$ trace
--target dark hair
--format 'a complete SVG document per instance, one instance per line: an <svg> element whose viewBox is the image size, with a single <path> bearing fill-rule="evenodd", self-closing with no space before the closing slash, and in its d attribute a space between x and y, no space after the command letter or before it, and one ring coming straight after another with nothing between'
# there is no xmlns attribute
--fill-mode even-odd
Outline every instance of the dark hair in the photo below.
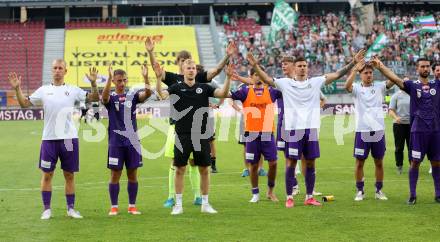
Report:
<svg viewBox="0 0 440 242"><path fill-rule="evenodd" d="M359 73L363 72L365 69L369 69L374 70L373 66L370 64L365 64L362 69L359 70Z"/></svg>
<svg viewBox="0 0 440 242"><path fill-rule="evenodd" d="M197 65L196 66L197 73L203 73L204 71L204 66L199 64Z"/></svg>
<svg viewBox="0 0 440 242"><path fill-rule="evenodd" d="M429 61L427 62L431 63L431 61L425 57L423 57L419 58L416 62L417 66L419 65L419 62L425 61Z"/></svg>
<svg viewBox="0 0 440 242"><path fill-rule="evenodd" d="M303 57L301 56L299 57L298 57L294 60L294 64L296 64L298 62L304 62L302 61L307 62L307 60Z"/></svg>
<svg viewBox="0 0 440 242"><path fill-rule="evenodd" d="M121 69L117 69L115 70L114 71L113 76L120 75L125 76L126 74L127 73L123 70Z"/></svg>
<svg viewBox="0 0 440 242"><path fill-rule="evenodd" d="M250 76L254 75L256 72L254 68L251 68L249 74L250 72ZM260 66L260 69L264 71L265 71L265 68L262 66Z"/></svg>
<svg viewBox="0 0 440 242"><path fill-rule="evenodd" d="M185 59L191 59L192 57L190 52L185 50L180 51L177 55L176 60L177 58L177 61L181 59L187 60Z"/></svg>
<svg viewBox="0 0 440 242"><path fill-rule="evenodd" d="M435 62L432 66L432 70L435 71L436 67L439 66L440 66L440 62L436 61L438 62Z"/></svg>

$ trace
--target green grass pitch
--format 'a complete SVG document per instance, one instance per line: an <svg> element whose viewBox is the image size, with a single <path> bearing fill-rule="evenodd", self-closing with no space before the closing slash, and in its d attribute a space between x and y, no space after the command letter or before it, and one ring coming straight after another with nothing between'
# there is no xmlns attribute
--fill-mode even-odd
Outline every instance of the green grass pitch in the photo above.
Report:
<svg viewBox="0 0 440 242"><path fill-rule="evenodd" d="M0 164L2 171L0 178L0 241L294 241L298 240L343 241L438 241L440 237L440 205L434 202L432 177L428 172L429 167L426 161L421 167L418 188L418 205L409 207L405 203L408 193L407 160L404 175L397 175L394 163L394 153L391 121L387 119L387 151L384 163L385 169L384 192L388 195L389 201L375 201L374 196L374 166L370 157L365 166L365 188L367 199L362 202L353 202L355 193L353 146L353 133L344 136L345 145L338 146L333 136L334 116L323 119L320 135L321 158L317 160L317 177L316 190L335 196L335 201L327 203L322 207L306 207L302 204L305 190L303 177L299 176L301 194L296 197L296 206L292 209L284 208L284 156L279 153L276 193L281 201L275 204L264 199L257 204L250 204L250 187L248 178L239 177L243 167L243 147L233 139L233 126L230 133L230 142L217 141L217 165L220 173L211 175L210 203L220 212L215 215L201 214L199 208L191 204L193 197L188 178L185 183L184 204L184 214L176 217L170 215L170 209L164 209L162 205L167 196L167 178L170 161L163 157L153 160L144 159L144 167L139 170L139 190L137 202L139 210L144 213L139 216L131 216L126 213L127 199L126 178L121 182L120 203L121 214L115 217L108 217L109 202L108 187L109 171L106 167L107 140L91 144L80 139L80 171L76 176L76 207L85 217L81 220L73 220L66 217L63 178L58 164L53 183L54 189L52 200L53 218L48 221L41 221L42 204L39 190L40 172L37 167L42 126L42 121L30 121L0 122L1 146ZM166 140L164 134L157 132L142 140L143 145L151 151L159 151ZM260 178L260 190L263 195L266 191L266 178ZM81 123L80 138L84 130L91 128ZM149 120L139 120L140 128Z"/></svg>

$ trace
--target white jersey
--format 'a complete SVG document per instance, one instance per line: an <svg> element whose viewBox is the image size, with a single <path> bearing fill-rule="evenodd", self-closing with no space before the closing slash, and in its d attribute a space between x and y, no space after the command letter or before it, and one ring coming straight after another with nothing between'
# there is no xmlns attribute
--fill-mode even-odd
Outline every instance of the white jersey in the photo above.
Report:
<svg viewBox="0 0 440 242"><path fill-rule="evenodd" d="M60 86L51 85L45 85L37 89L29 98L30 102L34 105L42 105L44 112L44 126L42 140L54 140L78 138L78 132L73 119L74 103L85 101L87 92L78 87L65 84Z"/></svg>
<svg viewBox="0 0 440 242"><path fill-rule="evenodd" d="M354 100L355 110L356 132L360 132L379 131L384 130L384 113L382 104L384 99L386 89L386 85L383 81L371 84L373 85L366 87L359 83L354 83L352 89L352 95Z"/></svg>
<svg viewBox="0 0 440 242"><path fill-rule="evenodd" d="M282 92L284 105L284 112L285 130L316 129L320 128L320 104L321 88L326 79L325 76L320 76L301 81L296 81L295 79L287 78L274 79L276 87Z"/></svg>

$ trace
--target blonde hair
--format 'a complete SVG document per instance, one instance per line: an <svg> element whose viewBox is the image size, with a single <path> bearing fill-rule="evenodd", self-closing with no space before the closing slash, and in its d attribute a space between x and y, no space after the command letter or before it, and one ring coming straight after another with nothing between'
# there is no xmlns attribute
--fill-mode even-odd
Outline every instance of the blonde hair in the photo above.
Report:
<svg viewBox="0 0 440 242"><path fill-rule="evenodd" d="M52 65L54 65L56 63L61 63L64 67L66 70L67 65L66 61L63 59L55 59L54 61L53 59Z"/></svg>
<svg viewBox="0 0 440 242"><path fill-rule="evenodd" d="M188 59L183 62L183 67L190 65L196 65L195 61L191 59Z"/></svg>

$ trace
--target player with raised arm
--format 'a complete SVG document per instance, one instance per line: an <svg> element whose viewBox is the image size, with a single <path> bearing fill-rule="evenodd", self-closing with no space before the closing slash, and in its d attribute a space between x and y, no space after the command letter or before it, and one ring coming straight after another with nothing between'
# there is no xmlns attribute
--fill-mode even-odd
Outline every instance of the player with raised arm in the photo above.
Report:
<svg viewBox="0 0 440 242"><path fill-rule="evenodd" d="M410 98L410 120L411 128L409 157L411 164L409 171L409 187L410 193L407 205L415 205L417 200L416 190L419 172L419 167L425 155L431 163L435 192L435 201L440 204L440 149L437 147L440 142L440 81L435 79L429 81L430 69L430 61L425 58L419 58L416 63L418 75L418 80L411 80L405 81L396 75L388 68L376 57L371 62L382 74L397 85L401 89L409 94Z"/></svg>
<svg viewBox="0 0 440 242"><path fill-rule="evenodd" d="M376 181L375 185L376 189L375 198L381 200L388 200L382 191L384 175L383 163L383 159L386 151L384 115L383 108L383 103L386 91L395 84L391 82L373 82L373 66L368 63L361 61L354 67L345 84L345 89L352 94L354 100L355 110L356 132L354 146L354 156L356 160L355 173L356 186L357 190L354 200L361 201L365 199L364 186L364 171L363 169L365 161L368 157L370 152L374 160ZM361 83L353 83L358 73L360 73Z"/></svg>
<svg viewBox="0 0 440 242"><path fill-rule="evenodd" d="M146 49L149 55L150 61L157 78L159 79L169 87L170 86L177 83L181 83L184 81L183 70L183 62L188 59L192 59L191 55L188 51L184 50L178 53L176 60L176 62L179 68L179 74L175 73L164 71L157 62L153 51L155 46L153 39L147 37L145 44ZM231 56L235 53L236 49L235 45L232 41L228 46L226 50L226 55L216 68L211 69L202 73L196 74L195 81L201 83L209 83L213 78L219 74L228 61ZM191 183L194 193L194 205L201 205L202 201L200 194L200 176L195 167L192 159L190 159L189 174ZM175 168L172 161L170 166L168 179L169 191L167 200L164 203L164 207L171 208L175 203L174 179L175 177ZM165 146L165 156L174 160L174 154L173 150L174 144L175 120L170 119L170 125Z"/></svg>
<svg viewBox="0 0 440 242"><path fill-rule="evenodd" d="M233 65L228 66L228 73L226 81L222 88L215 89L211 86L204 83L196 82L196 65L194 61L190 60L186 60L183 65L184 75L184 82L171 85L167 90L163 90L161 86L161 80L159 77L156 86L156 90L158 94L162 99L166 99L170 98L172 104L171 117L176 121L175 128L174 163L176 170L175 181L176 201L171 214L175 215L183 213L182 199L185 169L191 154L193 154L194 160L194 164L198 166L201 178L201 182L202 204L201 209L202 213L218 213L211 206L208 201L209 183L210 148L208 139L211 134L206 132L210 130L206 125L213 125L208 123L209 97L224 98L228 95L230 84L230 75Z"/></svg>
<svg viewBox="0 0 440 242"><path fill-rule="evenodd" d="M126 91L128 81L126 71L119 69L113 71L109 65L109 76L102 93L102 102L107 110L109 119L108 132L108 155L107 166L111 171L111 177L108 188L111 202L111 207L109 215L117 215L119 211L118 206L118 199L120 187L119 183L123 168L125 163L128 179L127 188L129 200L128 213L135 215L141 214L137 209L135 205L138 191L137 169L142 166L142 161L141 146L137 133L136 105L145 101L151 96L150 83L148 77L148 70L145 63L142 67L142 74L145 84L144 89L137 91ZM111 92L112 82L115 87L114 92Z"/></svg>
<svg viewBox="0 0 440 242"><path fill-rule="evenodd" d="M289 178L295 175L295 169L297 162L303 154L306 161L306 172L305 176L306 192L305 205L322 206L313 196L313 192L315 183L315 161L320 155L318 136L318 130L320 127L320 99L321 87L325 84L329 84L347 74L353 67L358 62L364 58L365 50L360 50L351 62L336 72L313 78L308 78L308 65L307 60L301 57L297 57L294 62L294 67L295 77L275 79L267 75L258 65L251 53L248 53L248 59L250 63L265 83L278 88L283 93L284 113L284 125L286 132L283 138L286 142L285 152L286 160L286 207L290 208L294 206L294 202L292 194L292 185Z"/></svg>
<svg viewBox="0 0 440 242"><path fill-rule="evenodd" d="M42 171L41 188L41 192L44 208L41 219L50 219L52 216L51 204L52 190L52 180L58 159L60 159L65 181L65 193L67 205L67 216L74 218L82 218L79 212L74 209L75 199L75 188L74 173L79 171L79 157L78 132L74 121L73 114L75 103L85 101L86 103L99 100L98 88L96 82L98 71L94 68L90 68L89 73L86 75L90 82L91 86L91 94L77 87L66 84L64 78L67 72L66 63L63 59L57 59L52 62L52 82L48 85L44 85L39 88L27 98L24 97L20 86L22 78L13 72L9 73L8 78L11 85L15 90L16 96L19 103L22 108L27 108L33 106L42 106L44 113L44 124L39 162L39 167Z"/></svg>

